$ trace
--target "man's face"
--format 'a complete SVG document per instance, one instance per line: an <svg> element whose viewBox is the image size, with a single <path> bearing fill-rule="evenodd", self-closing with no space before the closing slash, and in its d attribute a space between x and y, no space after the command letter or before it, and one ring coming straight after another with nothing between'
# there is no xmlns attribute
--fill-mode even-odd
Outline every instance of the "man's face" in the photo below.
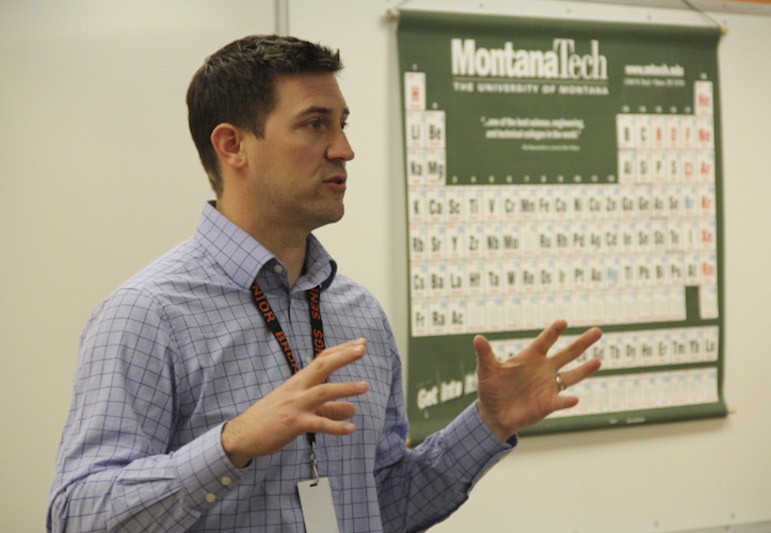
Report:
<svg viewBox="0 0 771 533"><path fill-rule="evenodd" d="M264 221L266 216L271 223L286 228L309 232L320 226L340 220L344 212L343 200L347 178L345 163L353 158L354 154L343 130L349 112L334 75L330 73L306 73L278 76L276 83L277 104L275 108L266 118L263 137L250 136L246 148L251 170L248 200L256 210L255 215Z"/></svg>

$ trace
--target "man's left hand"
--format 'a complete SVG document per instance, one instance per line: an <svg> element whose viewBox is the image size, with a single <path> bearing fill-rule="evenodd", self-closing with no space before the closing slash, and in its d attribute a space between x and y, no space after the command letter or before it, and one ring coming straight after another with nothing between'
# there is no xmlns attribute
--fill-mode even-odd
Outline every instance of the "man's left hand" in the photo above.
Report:
<svg viewBox="0 0 771 533"><path fill-rule="evenodd" d="M473 343L477 355L478 393L477 405L482 419L501 440L508 440L518 431L533 425L555 411L574 407L579 401L576 396L562 395L557 378L559 372L559 380L564 388L575 385L598 370L600 366L599 359L590 359L577 367L565 372L560 372L561 368L577 358L601 337L602 333L598 328L590 328L564 349L551 356L547 353L567 327L567 322L559 320L555 322L541 332L539 336L520 353L503 362L498 361L488 340L482 335L475 336Z"/></svg>

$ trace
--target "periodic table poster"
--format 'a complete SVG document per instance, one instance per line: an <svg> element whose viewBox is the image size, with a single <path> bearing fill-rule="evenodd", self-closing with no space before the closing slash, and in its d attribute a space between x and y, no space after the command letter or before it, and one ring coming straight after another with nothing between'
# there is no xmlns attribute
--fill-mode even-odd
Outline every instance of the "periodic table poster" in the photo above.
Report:
<svg viewBox="0 0 771 533"><path fill-rule="evenodd" d="M718 28L664 26L401 11L398 39L403 98L410 328L407 397L413 444L446 425L477 397L473 336L479 332L489 337L500 360L515 355L557 317L570 324L557 349L589 327L597 324L606 334L585 356L599 357L604 365L598 374L569 390L581 399L578 407L552 415L525 433L543 433L724 416L723 363L721 174L717 54Z"/></svg>

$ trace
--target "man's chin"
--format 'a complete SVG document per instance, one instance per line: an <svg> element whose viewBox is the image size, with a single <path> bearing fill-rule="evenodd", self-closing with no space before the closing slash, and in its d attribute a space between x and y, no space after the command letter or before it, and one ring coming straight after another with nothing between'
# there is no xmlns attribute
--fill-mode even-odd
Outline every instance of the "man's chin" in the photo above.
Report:
<svg viewBox="0 0 771 533"><path fill-rule="evenodd" d="M318 217L314 228L315 229L321 228L338 222L343 218L344 214L344 208L341 207L339 211L327 213Z"/></svg>

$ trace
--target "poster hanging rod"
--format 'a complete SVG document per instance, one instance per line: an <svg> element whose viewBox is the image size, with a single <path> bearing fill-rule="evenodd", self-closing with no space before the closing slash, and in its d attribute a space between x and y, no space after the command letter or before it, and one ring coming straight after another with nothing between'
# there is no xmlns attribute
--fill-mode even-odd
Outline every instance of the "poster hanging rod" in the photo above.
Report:
<svg viewBox="0 0 771 533"><path fill-rule="evenodd" d="M638 8L656 8L672 10L689 10L698 9L715 13L729 13L771 16L771 3L762 1L720 0L681 0L675 1L671 0L557 0L561 2L567 1L577 4L600 4ZM391 11L395 11L394 15L398 18L398 11L403 6L407 9L433 9L429 7L421 6L419 0L403 0L388 10L387 16L391 16ZM479 2L475 4L480 8L485 9L485 2ZM447 8L446 11L452 11L452 8Z"/></svg>
<svg viewBox="0 0 771 533"><path fill-rule="evenodd" d="M722 36L728 35L728 26L719 22L700 7L689 0L681 0L677 5L669 2L663 7L658 1L646 2L640 1L632 3L633 2L595 0L576 0L576 3L589 3L612 4L619 6L638 7L649 7L684 10L691 11L698 14L705 19L705 25L718 27ZM431 11L435 10L449 12L454 12L452 8L444 8L439 9L429 6L422 6L418 4L413 4L409 7L401 7L409 2L403 2L396 6L389 8L386 12L385 17L387 21L398 23L400 19L402 9L411 10L420 10L425 9ZM478 3L479 13L484 13L485 3ZM571 11L567 10L565 14L570 18ZM511 13L511 16L517 16L517 13ZM722 1L722 5L727 4ZM650 17L647 22L651 22Z"/></svg>

